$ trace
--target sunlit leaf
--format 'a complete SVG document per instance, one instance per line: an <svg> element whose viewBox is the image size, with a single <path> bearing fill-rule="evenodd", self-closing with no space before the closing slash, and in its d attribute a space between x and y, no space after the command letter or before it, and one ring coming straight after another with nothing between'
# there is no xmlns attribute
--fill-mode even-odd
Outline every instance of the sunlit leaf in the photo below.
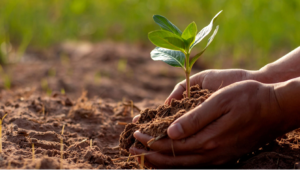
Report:
<svg viewBox="0 0 300 170"><path fill-rule="evenodd" d="M192 23L188 25L184 31L181 36L185 41L187 46L189 47L194 41L197 33L197 27L195 23L196 22L192 22Z"/></svg>
<svg viewBox="0 0 300 170"><path fill-rule="evenodd" d="M204 38L209 34L212 29L214 21L222 11L218 12L220 13L217 13L211 21L210 24L203 28L196 36L195 41L190 47L191 50L196 44L197 44L203 40L203 38Z"/></svg>
<svg viewBox="0 0 300 170"><path fill-rule="evenodd" d="M206 47L199 53L194 56L191 60L190 65L191 68L193 65L196 61L204 52L211 43L213 40L218 31L219 26L216 26L216 28L214 32L208 40Z"/></svg>
<svg viewBox="0 0 300 170"><path fill-rule="evenodd" d="M153 31L148 34L148 37L151 42L155 45L159 47L165 48L173 50L184 51L185 49L185 44L183 39L175 34L172 33L164 30L160 30L156 31Z"/></svg>
<svg viewBox="0 0 300 170"><path fill-rule="evenodd" d="M175 67L179 67L186 68L184 67L185 59L185 55L181 52L158 47L155 48L155 49L151 51L151 58L156 61L163 61L168 64Z"/></svg>
<svg viewBox="0 0 300 170"><path fill-rule="evenodd" d="M182 33L180 29L178 28L166 18L160 15L154 15L153 18L156 23L163 29L167 31L169 31L179 36L181 36Z"/></svg>

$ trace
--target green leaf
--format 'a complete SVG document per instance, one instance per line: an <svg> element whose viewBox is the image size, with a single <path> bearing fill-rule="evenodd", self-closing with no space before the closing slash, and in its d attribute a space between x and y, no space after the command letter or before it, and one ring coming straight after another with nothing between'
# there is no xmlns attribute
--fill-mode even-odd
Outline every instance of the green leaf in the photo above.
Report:
<svg viewBox="0 0 300 170"><path fill-rule="evenodd" d="M153 31L148 34L148 37L151 42L155 45L159 47L161 47L173 50L181 51L185 51L185 45L184 40L180 37L170 32L163 30L156 30L158 31Z"/></svg>
<svg viewBox="0 0 300 170"><path fill-rule="evenodd" d="M211 21L209 25L203 28L196 36L195 41L190 47L191 50L196 44L197 44L203 40L203 38L204 38L209 34L212 29L214 21L222 11L222 10L218 13L217 13Z"/></svg>
<svg viewBox="0 0 300 170"><path fill-rule="evenodd" d="M185 61L185 55L181 52L158 47L155 48L155 49L151 51L151 58L156 61L163 61L168 64L175 67L183 67L181 68L185 69L184 65Z"/></svg>
<svg viewBox="0 0 300 170"><path fill-rule="evenodd" d="M194 56L191 60L189 67L192 68L193 65L196 61L204 52L211 43L213 40L218 31L219 26L216 26L216 28L214 32L208 40L206 47L199 53Z"/></svg>
<svg viewBox="0 0 300 170"><path fill-rule="evenodd" d="M188 48L194 41L197 33L197 27L195 23L196 22L192 22L192 23L188 25L184 31L181 36L185 41Z"/></svg>
<svg viewBox="0 0 300 170"><path fill-rule="evenodd" d="M181 36L182 33L180 29L178 28L166 18L160 15L154 15L153 18L156 23L164 30L171 32L179 36Z"/></svg>

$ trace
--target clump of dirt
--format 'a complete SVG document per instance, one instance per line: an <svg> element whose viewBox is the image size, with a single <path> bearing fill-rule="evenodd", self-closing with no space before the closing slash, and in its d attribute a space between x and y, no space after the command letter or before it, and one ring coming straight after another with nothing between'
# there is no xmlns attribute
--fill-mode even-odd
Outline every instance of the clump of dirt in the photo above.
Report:
<svg viewBox="0 0 300 170"><path fill-rule="evenodd" d="M201 89L198 84L194 86L190 87L191 93L190 99L186 96L186 92L183 93L183 98L180 100L172 99L170 105L161 105L155 109L146 109L142 111L139 120L135 123L131 123L126 126L120 137L120 147L128 150L133 144L135 147L149 149L148 146L143 145L133 137L133 133L137 130L141 131L141 133L147 134L154 137L152 141L148 141L148 145L151 145L151 143L162 138L167 137L167 129L171 124L173 122L180 117L189 111L205 101L206 99L210 97L213 91L206 89Z"/></svg>
<svg viewBox="0 0 300 170"><path fill-rule="evenodd" d="M150 105L158 105L154 102L150 101L137 102L133 103L129 101L116 102L112 100L97 98L91 99L87 98L87 92L83 92L81 96L76 101L70 100L67 95L57 93L50 96L41 95L37 92L30 92L26 91L0 91L0 119L7 114L2 124L2 143L3 149L0 155L0 169L20 168L25 169L56 169L60 168L77 169L81 168L88 169L122 169L126 168L135 169L140 167L137 161L133 158L128 158L129 154L128 152L118 147L119 134L124 130L124 124L131 122L133 116L139 113L140 108L152 107ZM32 147L34 143L35 150L33 153ZM64 126L64 134L61 133ZM63 146L63 150L61 152L61 146Z"/></svg>

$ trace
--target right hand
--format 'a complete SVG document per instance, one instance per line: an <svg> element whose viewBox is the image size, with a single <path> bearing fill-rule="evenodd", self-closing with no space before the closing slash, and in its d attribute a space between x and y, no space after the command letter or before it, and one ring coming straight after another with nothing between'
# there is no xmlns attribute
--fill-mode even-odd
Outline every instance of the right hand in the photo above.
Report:
<svg viewBox="0 0 300 170"><path fill-rule="evenodd" d="M256 71L251 71L239 69L230 69L218 70L214 69L212 70L208 70L197 73L190 77L190 86L196 85L197 84L203 89L207 89L216 91L219 89L229 85L236 82L247 80L255 80ZM183 81L177 84L167 99L166 98L165 104L169 104L173 98L178 100L182 99L182 95L183 93L186 89L186 80L183 80Z"/></svg>
<svg viewBox="0 0 300 170"><path fill-rule="evenodd" d="M215 91L219 89L229 85L233 83L245 80L256 80L257 74L258 76L258 71L253 71L238 69L230 69L218 70L214 69L212 70L206 70L198 73L190 77L190 85L192 86L198 84L201 88L206 89L213 90ZM167 99L166 98L165 104L169 104L172 98L179 100L183 98L182 94L186 89L186 80L183 80L175 86L173 90ZM132 122L135 123L139 119L140 115L138 115L133 118Z"/></svg>

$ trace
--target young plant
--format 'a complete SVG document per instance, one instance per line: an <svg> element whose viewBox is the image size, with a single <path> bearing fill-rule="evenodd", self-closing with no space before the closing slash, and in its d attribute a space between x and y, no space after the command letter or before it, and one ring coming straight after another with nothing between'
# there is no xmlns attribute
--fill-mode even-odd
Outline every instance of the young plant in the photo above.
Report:
<svg viewBox="0 0 300 170"><path fill-rule="evenodd" d="M197 59L202 55L214 38L218 30L218 26L216 26L216 29L208 40L206 47L200 52L193 57L190 57L191 52L192 48L204 39L210 32L212 30L214 21L222 11L218 12L211 21L210 24L205 27L197 34L197 27L195 22L190 23L183 32L173 24L166 18L162 16L158 15L153 16L154 21L163 29L149 32L148 37L153 44L157 46L154 50L151 51L151 58L156 61L163 61L168 64L175 67L181 67L185 71L186 81L187 96L190 97L190 82L189 77L193 66Z"/></svg>

